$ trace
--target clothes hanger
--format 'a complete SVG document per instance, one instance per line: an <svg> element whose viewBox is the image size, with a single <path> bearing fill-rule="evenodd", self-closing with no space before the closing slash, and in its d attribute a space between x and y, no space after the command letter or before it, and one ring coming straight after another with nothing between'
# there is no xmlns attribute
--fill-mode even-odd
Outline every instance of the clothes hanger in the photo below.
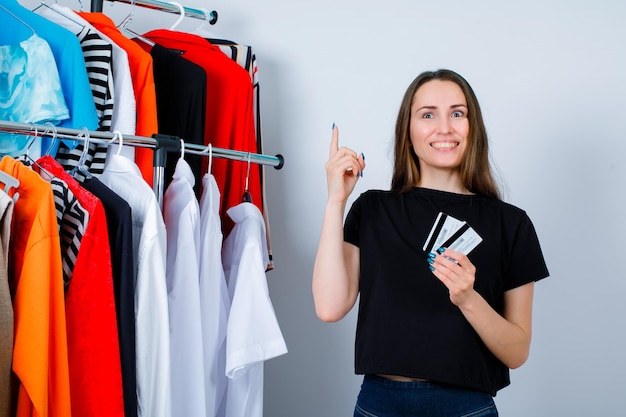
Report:
<svg viewBox="0 0 626 417"><path fill-rule="evenodd" d="M50 133L52 133L52 141L48 148L44 154L45 155L50 155L57 141L58 141L57 136L57 131L56 127L52 122L48 121L47 120L44 124L48 127L46 129L42 134L42 136L49 136Z"/></svg>
<svg viewBox="0 0 626 417"><path fill-rule="evenodd" d="M183 6L179 3L175 2L168 2L171 4L177 7L178 7L180 15L178 18L170 28L169 30L173 31L177 26L181 23L185 16L185 10Z"/></svg>
<svg viewBox="0 0 626 417"><path fill-rule="evenodd" d="M14 18L26 27L32 32L32 35L36 35L36 33L33 28L24 21L1 4L0 5L0 9L4 10L6 13Z"/></svg>
<svg viewBox="0 0 626 417"><path fill-rule="evenodd" d="M208 152L209 156L208 167L207 173L211 174L212 176L212 161L213 157L212 152L212 144L209 144L208 147Z"/></svg>
<svg viewBox="0 0 626 417"><path fill-rule="evenodd" d="M117 27L120 31L126 33L130 37L134 37L140 40L150 46L153 47L155 43L139 34L128 28L128 26L132 21L134 16L136 5L135 0L131 1L131 10L129 14L122 21Z"/></svg>
<svg viewBox="0 0 626 417"><path fill-rule="evenodd" d="M58 10L54 5L60 6L56 0L52 6L48 5L45 0L42 0L40 4L31 11L35 12L42 7L52 11L65 19L70 21L81 28L85 27L83 23L79 22L71 17L71 16ZM79 1L80 9L81 13L83 11L83 7L82 2Z"/></svg>
<svg viewBox="0 0 626 417"><path fill-rule="evenodd" d="M86 179L91 179L92 177L91 173L89 173L88 168L85 164L86 159L89 149L90 136L87 128L84 128L82 132L78 136L78 138L83 137L85 138L84 146L83 151L76 167L72 168L70 175L74 178L79 173L86 177Z"/></svg>
<svg viewBox="0 0 626 417"><path fill-rule="evenodd" d="M4 171L0 170L0 183L4 184L3 190L8 194L11 189L15 188L16 190L12 198L15 203L19 197L19 192L17 191L20 185L20 181Z"/></svg>
<svg viewBox="0 0 626 417"><path fill-rule="evenodd" d="M215 34L205 29L205 26L214 24L216 20L216 11L211 12L207 8L201 7L200 10L202 10L205 16L204 20L202 22L192 33L199 36L206 38L219 38ZM215 18L214 16L215 13Z"/></svg>
<svg viewBox="0 0 626 417"><path fill-rule="evenodd" d="M248 152L247 167L247 172L245 182L245 189L242 198L242 202L252 202L252 198L250 193L248 189L249 182L250 166L251 156L250 152Z"/></svg>
<svg viewBox="0 0 626 417"><path fill-rule="evenodd" d="M109 144L113 144L117 139L119 142L118 148L116 154L116 155L120 155L123 147L123 138L122 133L118 130L114 130L116 131L113 131L114 136L109 142Z"/></svg>

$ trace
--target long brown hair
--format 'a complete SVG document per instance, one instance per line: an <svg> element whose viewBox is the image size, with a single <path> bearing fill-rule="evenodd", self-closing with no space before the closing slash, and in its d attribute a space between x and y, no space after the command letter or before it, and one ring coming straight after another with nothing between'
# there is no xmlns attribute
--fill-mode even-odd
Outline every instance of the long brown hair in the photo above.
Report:
<svg viewBox="0 0 626 417"><path fill-rule="evenodd" d="M461 89L467 101L469 125L468 146L463 157L460 167L460 174L463 185L471 192L476 194L494 197L500 199L500 191L493 175L489 160L488 139L479 104L475 94L468 82L460 75L453 71L445 69L440 69L436 71L425 71L415 78L406 91L402 101L397 119L395 131L394 158L394 168L391 185L392 191L403 192L409 191L419 183L420 177L420 171L419 160L413 149L410 136L411 106L416 92L424 84L433 80L450 81L456 83Z"/></svg>

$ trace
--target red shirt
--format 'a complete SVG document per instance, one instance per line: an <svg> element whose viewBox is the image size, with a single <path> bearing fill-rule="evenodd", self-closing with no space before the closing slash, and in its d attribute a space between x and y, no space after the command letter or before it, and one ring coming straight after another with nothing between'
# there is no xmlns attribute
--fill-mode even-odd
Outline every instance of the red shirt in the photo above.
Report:
<svg viewBox="0 0 626 417"><path fill-rule="evenodd" d="M205 144L211 144L215 147L253 153L257 153L257 148L254 122L253 87L249 73L223 53L218 47L211 44L205 39L197 35L161 29L148 32L144 36L164 47L183 51L181 56L202 67L207 74L206 95ZM245 188L248 165L246 161L235 161L222 158L214 158L212 164L212 172L220 189L222 196L220 213L225 236L229 233L234 224L226 214L227 209L241 203ZM258 166L252 164L248 181L248 190L255 205L262 211L262 198L260 178ZM203 159L203 173L208 170L208 157ZM173 80L173 82L183 82L186 80Z"/></svg>
<svg viewBox="0 0 626 417"><path fill-rule="evenodd" d="M84 209L88 211L89 218L80 247L65 299L72 417L90 416L117 417L124 417L120 355L112 275L110 247L105 213L101 201L86 190L73 178L50 156L44 156L37 161L42 168L66 182Z"/></svg>

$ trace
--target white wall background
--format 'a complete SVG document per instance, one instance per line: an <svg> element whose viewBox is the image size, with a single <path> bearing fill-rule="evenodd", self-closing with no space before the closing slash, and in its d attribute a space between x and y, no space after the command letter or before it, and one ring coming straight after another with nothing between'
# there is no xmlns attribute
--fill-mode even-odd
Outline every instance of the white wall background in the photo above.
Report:
<svg viewBox="0 0 626 417"><path fill-rule="evenodd" d="M465 75L480 99L496 162L507 188L506 200L527 210L537 229L552 276L536 286L533 342L529 361L521 368L512 372L512 385L499 393L495 400L503 417L551 416L623 416L626 391L626 324L625 221L626 181L626 3L621 0L531 0L512 2L489 1L329 0L307 1L291 0L224 1L184 0L183 5L216 9L220 21L209 29L213 33L255 47L261 82L265 153L285 155L283 170L266 169L272 239L276 268L267 276L276 312L290 352L266 363L265 410L266 417L351 416L361 379L353 374L354 311L339 323L325 324L316 319L309 285L326 197L324 169L333 121L340 127L340 142L366 154L368 166L354 194L370 188L389 188L391 166L390 146L396 114L405 88L420 71L447 67ZM137 7L131 28L139 33L172 25L176 16ZM105 1L104 10L117 24L130 12L130 5ZM187 17L177 29L192 32L201 22ZM78 9L76 0L60 0L62 4ZM39 4L34 0L22 0L22 5Z"/></svg>

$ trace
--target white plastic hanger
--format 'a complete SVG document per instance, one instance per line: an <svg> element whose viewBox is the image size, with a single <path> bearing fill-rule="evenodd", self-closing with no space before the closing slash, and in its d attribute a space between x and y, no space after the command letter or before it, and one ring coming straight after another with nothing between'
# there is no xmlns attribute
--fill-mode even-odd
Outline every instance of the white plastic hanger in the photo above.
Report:
<svg viewBox="0 0 626 417"><path fill-rule="evenodd" d="M183 6L179 3L175 2L168 2L171 4L177 7L178 7L180 15L178 18L170 28L172 31L181 23L185 16L185 10Z"/></svg>
<svg viewBox="0 0 626 417"><path fill-rule="evenodd" d="M8 194L10 189L14 188L17 190L20 185L20 181L4 171L0 170L0 183L4 184L3 190ZM16 191L13 196L13 201L16 202L19 197L19 192Z"/></svg>

